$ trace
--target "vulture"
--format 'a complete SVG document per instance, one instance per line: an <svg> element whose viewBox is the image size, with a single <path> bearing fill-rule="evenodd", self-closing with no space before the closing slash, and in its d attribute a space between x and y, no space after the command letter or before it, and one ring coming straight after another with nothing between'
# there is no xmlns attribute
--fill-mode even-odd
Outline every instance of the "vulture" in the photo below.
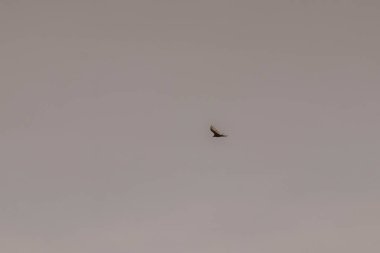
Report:
<svg viewBox="0 0 380 253"><path fill-rule="evenodd" d="M211 125L210 128L211 132L214 134L213 137L227 137L227 135L220 133L215 127Z"/></svg>

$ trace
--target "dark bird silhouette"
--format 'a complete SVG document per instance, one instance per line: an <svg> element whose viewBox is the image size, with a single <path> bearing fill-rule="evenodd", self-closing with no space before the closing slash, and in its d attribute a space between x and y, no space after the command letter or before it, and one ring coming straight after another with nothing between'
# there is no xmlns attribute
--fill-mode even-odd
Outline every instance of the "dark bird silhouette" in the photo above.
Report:
<svg viewBox="0 0 380 253"><path fill-rule="evenodd" d="M211 125L210 128L211 132L214 134L213 137L227 137L227 135L220 133L215 127Z"/></svg>

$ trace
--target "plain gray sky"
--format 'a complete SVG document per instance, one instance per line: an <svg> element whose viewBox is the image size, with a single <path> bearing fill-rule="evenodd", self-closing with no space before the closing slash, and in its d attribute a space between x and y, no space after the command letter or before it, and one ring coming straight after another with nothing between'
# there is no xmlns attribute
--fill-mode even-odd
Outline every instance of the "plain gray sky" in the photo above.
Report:
<svg viewBox="0 0 380 253"><path fill-rule="evenodd" d="M8 253L180 253L227 253L231 252L284 253L351 253L380 251L380 117L380 1L341 0L322 1L300 0L233 1L215 0L170 1L74 0L58 1L36 0L0 0L0 251ZM230 136L225 139L213 139L208 129L211 122Z"/></svg>

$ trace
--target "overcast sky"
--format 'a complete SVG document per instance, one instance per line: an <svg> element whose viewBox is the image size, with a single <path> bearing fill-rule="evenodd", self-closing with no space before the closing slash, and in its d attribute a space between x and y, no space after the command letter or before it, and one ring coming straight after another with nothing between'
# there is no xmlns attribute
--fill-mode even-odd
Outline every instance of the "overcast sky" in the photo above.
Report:
<svg viewBox="0 0 380 253"><path fill-rule="evenodd" d="M327 1L295 0L189 0L185 1L153 0L0 0L0 251L6 253L260 253L335 253L380 252L380 49L380 1L334 0ZM212 122L229 138L212 138L208 128Z"/></svg>

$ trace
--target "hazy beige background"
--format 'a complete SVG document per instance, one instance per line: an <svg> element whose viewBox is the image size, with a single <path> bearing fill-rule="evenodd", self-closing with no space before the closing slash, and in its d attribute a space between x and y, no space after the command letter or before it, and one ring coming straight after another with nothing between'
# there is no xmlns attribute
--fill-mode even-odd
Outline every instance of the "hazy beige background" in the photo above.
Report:
<svg viewBox="0 0 380 253"><path fill-rule="evenodd" d="M6 253L225 253L229 252L286 253L335 253L380 252L380 117L380 1L322 1L300 0L255 1L191 0L186 1L68 0L0 0L0 251ZM211 139L208 129L213 122L230 136L226 139Z"/></svg>

